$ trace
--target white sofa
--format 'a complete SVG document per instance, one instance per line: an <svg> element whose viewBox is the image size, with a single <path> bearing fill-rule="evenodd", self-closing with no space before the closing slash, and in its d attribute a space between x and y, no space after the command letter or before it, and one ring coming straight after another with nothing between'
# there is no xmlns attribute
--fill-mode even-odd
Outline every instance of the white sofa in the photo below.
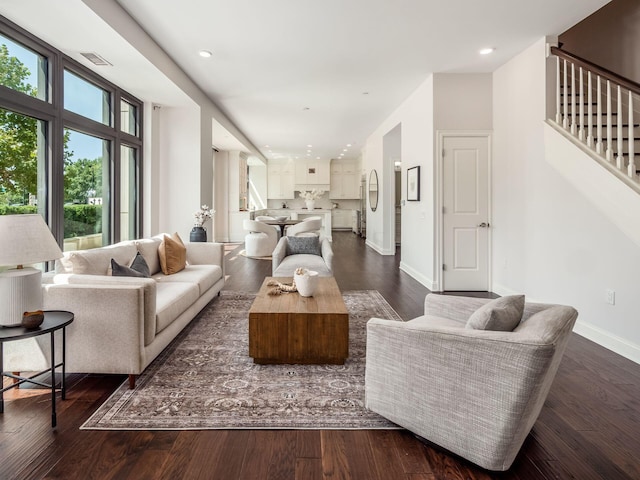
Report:
<svg viewBox="0 0 640 480"><path fill-rule="evenodd" d="M66 372L128 374L131 389L135 386L135 376L141 373L176 336L220 291L224 285L224 249L221 243L185 243L187 251L187 265L185 269L172 275L165 275L161 272L158 251L163 235L159 235L150 239L127 241L106 247L68 253L56 263L56 273L43 275L43 305L46 310L67 310L73 312L76 320L67 328ZM39 371L48 368L50 352L48 337L40 337L5 344L5 369L12 371ZM129 265L138 252L142 254L149 267L152 278L111 276L111 258L122 265Z"/></svg>

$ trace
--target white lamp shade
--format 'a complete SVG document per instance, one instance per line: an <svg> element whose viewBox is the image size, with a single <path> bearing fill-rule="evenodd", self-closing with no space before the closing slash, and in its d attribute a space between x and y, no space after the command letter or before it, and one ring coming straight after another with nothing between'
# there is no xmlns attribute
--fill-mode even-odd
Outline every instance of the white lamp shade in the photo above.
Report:
<svg viewBox="0 0 640 480"><path fill-rule="evenodd" d="M63 254L42 216L35 214L27 215L0 215L0 266L8 266L27 265L61 258Z"/></svg>
<svg viewBox="0 0 640 480"><path fill-rule="evenodd" d="M0 326L11 326L20 325L23 312L36 310L42 307L41 271L33 268L22 268L22 266L61 258L63 254L41 215L31 214L29 215L0 215L0 266L20 266L18 269L0 272Z"/></svg>

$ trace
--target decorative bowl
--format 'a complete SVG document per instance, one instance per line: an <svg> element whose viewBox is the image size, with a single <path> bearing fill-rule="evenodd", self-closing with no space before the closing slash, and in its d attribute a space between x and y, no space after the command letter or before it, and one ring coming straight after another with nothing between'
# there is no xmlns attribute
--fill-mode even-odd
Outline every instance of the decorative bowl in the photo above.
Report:
<svg viewBox="0 0 640 480"><path fill-rule="evenodd" d="M288 218L288 216L276 216L275 219L276 221L283 222L287 220Z"/></svg>
<svg viewBox="0 0 640 480"><path fill-rule="evenodd" d="M37 310L39 311L24 312L22 320L22 326L28 329L33 329L39 327L43 323L44 317L44 312L41 310Z"/></svg>

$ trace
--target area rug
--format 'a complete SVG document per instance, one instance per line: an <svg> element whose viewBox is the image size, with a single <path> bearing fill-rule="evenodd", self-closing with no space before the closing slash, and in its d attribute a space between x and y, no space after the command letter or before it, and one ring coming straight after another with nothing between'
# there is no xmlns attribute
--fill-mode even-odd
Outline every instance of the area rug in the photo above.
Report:
<svg viewBox="0 0 640 480"><path fill-rule="evenodd" d="M136 388L130 391L126 380L114 393L83 425L81 429L117 430L273 429L394 429L398 426L364 408L364 382L366 339L366 322L373 317L403 321L377 291L354 291L342 293L350 314L349 357L344 365L256 365L248 354L248 311L254 299L254 294L222 291L138 378Z"/></svg>

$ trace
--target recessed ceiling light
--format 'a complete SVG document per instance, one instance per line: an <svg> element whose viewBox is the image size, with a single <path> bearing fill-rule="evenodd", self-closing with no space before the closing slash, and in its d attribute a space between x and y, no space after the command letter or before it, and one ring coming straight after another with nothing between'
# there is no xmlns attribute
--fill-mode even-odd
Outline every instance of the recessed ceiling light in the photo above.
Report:
<svg viewBox="0 0 640 480"><path fill-rule="evenodd" d="M316 159L319 160L320 158L320 156L317 156Z"/></svg>
<svg viewBox="0 0 640 480"><path fill-rule="evenodd" d="M308 147L306 148L310 148L314 147L310 144L306 146Z"/></svg>
<svg viewBox="0 0 640 480"><path fill-rule="evenodd" d="M491 53L496 49L494 48L484 48L479 51L479 53L482 55L487 55Z"/></svg>
<svg viewBox="0 0 640 480"><path fill-rule="evenodd" d="M303 111L307 111L310 110L310 107L303 107Z"/></svg>
<svg viewBox="0 0 640 480"><path fill-rule="evenodd" d="M369 95L369 93L370 92L366 91L361 94L365 95Z"/></svg>
<svg viewBox="0 0 640 480"><path fill-rule="evenodd" d="M345 146L350 147L352 146L352 144L348 144Z"/></svg>
<svg viewBox="0 0 640 480"><path fill-rule="evenodd" d="M200 56L204 58L209 58L213 55L211 51L205 50L200 50L199 53Z"/></svg>

